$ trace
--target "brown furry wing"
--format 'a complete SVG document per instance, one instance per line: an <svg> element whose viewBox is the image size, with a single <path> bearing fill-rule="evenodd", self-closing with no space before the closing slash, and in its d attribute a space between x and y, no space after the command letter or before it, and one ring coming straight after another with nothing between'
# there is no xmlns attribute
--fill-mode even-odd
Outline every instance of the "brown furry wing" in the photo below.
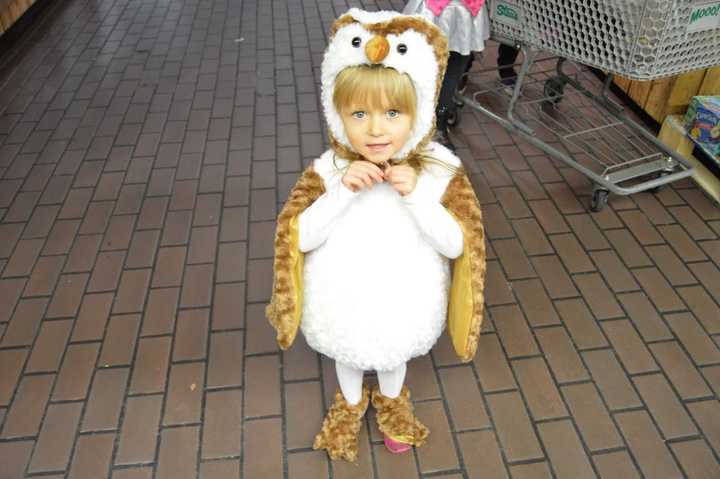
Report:
<svg viewBox="0 0 720 479"><path fill-rule="evenodd" d="M309 167L303 173L292 190L278 218L275 239L274 276L271 301L266 309L266 316L277 332L277 342L283 350L288 348L294 341L300 322L300 315L302 308L302 269L303 253L300 252L297 240L297 217L319 197L325 192L323 179Z"/></svg>
<svg viewBox="0 0 720 479"><path fill-rule="evenodd" d="M448 329L456 352L462 361L470 361L476 353L484 307L484 281L486 269L486 258L484 234L480 206L469 179L462 170L449 183L441 202L461 226L464 237L464 250L462 255L454 260L452 281L448 314Z"/></svg>

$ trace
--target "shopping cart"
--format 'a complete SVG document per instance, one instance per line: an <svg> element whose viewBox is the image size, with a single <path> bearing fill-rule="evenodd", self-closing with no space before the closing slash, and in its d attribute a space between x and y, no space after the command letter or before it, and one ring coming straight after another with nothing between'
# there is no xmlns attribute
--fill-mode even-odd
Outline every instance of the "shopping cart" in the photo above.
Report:
<svg viewBox="0 0 720 479"><path fill-rule="evenodd" d="M592 181L591 210L598 212L607 204L609 193L627 195L646 190L655 190L668 183L688 177L693 173L691 165L631 118L610 98L609 91L614 73L631 79L650 80L720 64L720 1L699 3L691 0L489 0L492 39L521 48L524 58L513 89L497 81L497 71L490 75L488 70L472 71L470 85L457 100L488 116L554 158L581 172ZM597 80L588 67L599 69L606 73L604 84Z"/></svg>

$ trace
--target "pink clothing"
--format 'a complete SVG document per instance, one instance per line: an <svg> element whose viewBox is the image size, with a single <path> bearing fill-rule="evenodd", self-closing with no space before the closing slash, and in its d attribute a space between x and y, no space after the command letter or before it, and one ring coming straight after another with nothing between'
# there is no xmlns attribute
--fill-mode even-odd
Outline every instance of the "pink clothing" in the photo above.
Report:
<svg viewBox="0 0 720 479"><path fill-rule="evenodd" d="M426 0L427 7L432 11L435 16L439 16L450 1L451 0ZM468 9L474 18L478 13L483 5L485 0L462 0L463 4Z"/></svg>

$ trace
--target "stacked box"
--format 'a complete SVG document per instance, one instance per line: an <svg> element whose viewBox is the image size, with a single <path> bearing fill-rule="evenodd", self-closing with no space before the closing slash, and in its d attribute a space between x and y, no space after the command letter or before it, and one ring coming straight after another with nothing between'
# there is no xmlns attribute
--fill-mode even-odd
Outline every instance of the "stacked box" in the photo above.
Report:
<svg viewBox="0 0 720 479"><path fill-rule="evenodd" d="M713 155L720 156L720 97L716 96L696 96L691 101L685 117L685 126L690 137Z"/></svg>

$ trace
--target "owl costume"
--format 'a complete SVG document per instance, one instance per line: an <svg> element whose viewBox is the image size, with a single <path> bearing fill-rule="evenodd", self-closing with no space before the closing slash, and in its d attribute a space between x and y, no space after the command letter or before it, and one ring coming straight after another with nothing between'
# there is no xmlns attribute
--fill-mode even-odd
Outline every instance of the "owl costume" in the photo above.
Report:
<svg viewBox="0 0 720 479"><path fill-rule="evenodd" d="M276 230L273 291L266 313L277 334L279 347L288 349L300 328L310 347L342 363L364 370L387 371L429 351L447 325L455 350L463 361L471 360L477 348L484 303L485 248L480 206L458 158L443 146L430 142L434 128L434 111L447 60L447 40L437 27L420 17L388 12L367 12L353 8L334 23L322 66L322 101L332 148L311 164L297 182L279 216ZM342 185L342 177L349 162L362 159L352 148L332 99L337 75L346 68L365 64L379 64L409 75L416 93L416 115L409 139L393 158L395 164L419 152L436 160L419 173L414 191L403 197L385 182L355 193ZM397 399L364 389L360 403L350 406L339 391L313 447L327 449L332 458L357 459L357 435L370 398L378 411L378 426L392 444L422 445L429 431L413 415L408 390L405 386Z"/></svg>

